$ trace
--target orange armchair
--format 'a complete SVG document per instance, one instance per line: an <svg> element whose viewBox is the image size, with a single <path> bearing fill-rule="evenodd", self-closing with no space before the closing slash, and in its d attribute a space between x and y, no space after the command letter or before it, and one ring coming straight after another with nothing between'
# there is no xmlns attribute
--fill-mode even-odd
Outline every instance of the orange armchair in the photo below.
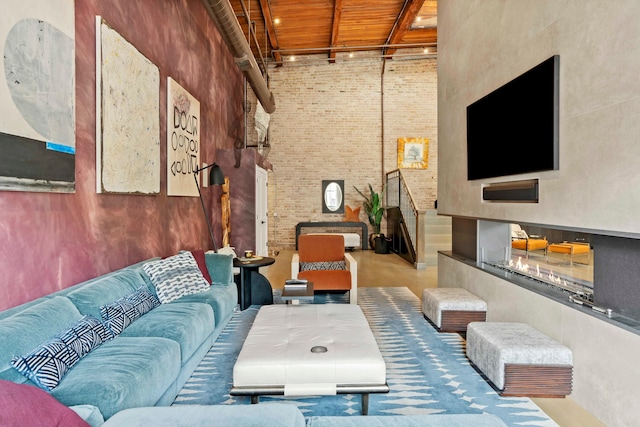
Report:
<svg viewBox="0 0 640 427"><path fill-rule="evenodd" d="M343 235L319 234L299 235L298 246L298 253L293 254L291 266L291 278L296 279L305 279L313 283L314 291L340 290L349 291L350 304L357 304L357 263L353 256L345 252Z"/></svg>

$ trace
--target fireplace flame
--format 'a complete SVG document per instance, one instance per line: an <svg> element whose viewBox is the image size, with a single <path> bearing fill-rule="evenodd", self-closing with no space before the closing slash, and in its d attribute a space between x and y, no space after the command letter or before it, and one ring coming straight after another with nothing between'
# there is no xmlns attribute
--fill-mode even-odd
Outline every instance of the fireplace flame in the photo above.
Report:
<svg viewBox="0 0 640 427"><path fill-rule="evenodd" d="M525 274L532 277L543 279L552 283L567 286L567 280L557 276L551 269L546 273L541 273L539 265L537 262L535 268L530 267L528 263L522 261L522 257L518 257L518 259L514 264L514 260L509 260L509 267L512 269Z"/></svg>

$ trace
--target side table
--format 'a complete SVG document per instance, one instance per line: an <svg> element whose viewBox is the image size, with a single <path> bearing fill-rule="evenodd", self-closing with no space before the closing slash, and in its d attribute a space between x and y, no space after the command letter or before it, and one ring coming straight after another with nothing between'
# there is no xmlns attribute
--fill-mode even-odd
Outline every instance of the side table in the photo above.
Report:
<svg viewBox="0 0 640 427"><path fill-rule="evenodd" d="M272 287L268 280L259 271L260 267L271 265L275 262L275 258L265 257L255 257L251 258L234 258L232 266L240 268L239 280L235 281L238 288L238 300L241 310L244 310L253 304L262 305L273 303Z"/></svg>
<svg viewBox="0 0 640 427"><path fill-rule="evenodd" d="M285 284L282 292L281 297L282 301L288 304L298 304L303 301L313 302L314 298L314 290L312 282L301 284Z"/></svg>

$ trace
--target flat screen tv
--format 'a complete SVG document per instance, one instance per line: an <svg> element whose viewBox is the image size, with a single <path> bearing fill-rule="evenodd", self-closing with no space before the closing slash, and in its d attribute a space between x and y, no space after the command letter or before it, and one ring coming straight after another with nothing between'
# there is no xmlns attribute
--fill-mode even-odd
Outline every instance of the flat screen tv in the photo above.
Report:
<svg viewBox="0 0 640 427"><path fill-rule="evenodd" d="M559 169L559 56L555 55L475 102L467 106L467 171L469 180L475 180Z"/></svg>

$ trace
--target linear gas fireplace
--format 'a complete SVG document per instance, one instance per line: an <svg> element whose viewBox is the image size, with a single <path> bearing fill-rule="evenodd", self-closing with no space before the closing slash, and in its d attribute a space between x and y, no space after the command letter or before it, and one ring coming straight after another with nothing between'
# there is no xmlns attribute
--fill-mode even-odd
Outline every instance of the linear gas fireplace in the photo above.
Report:
<svg viewBox="0 0 640 427"><path fill-rule="evenodd" d="M539 283L564 293L580 302L588 304L593 304L593 284L584 280L555 271L548 263L532 261L521 256L517 256L505 261L487 261L486 264L522 277L526 279L535 281Z"/></svg>
<svg viewBox="0 0 640 427"><path fill-rule="evenodd" d="M452 254L471 260L478 267L492 274L571 306L588 308L594 315L609 318L617 323L640 331L640 238L613 236L601 232L552 229L528 224L520 224L530 238L548 242L540 246L520 246L513 244L510 223L464 218L453 218Z"/></svg>

